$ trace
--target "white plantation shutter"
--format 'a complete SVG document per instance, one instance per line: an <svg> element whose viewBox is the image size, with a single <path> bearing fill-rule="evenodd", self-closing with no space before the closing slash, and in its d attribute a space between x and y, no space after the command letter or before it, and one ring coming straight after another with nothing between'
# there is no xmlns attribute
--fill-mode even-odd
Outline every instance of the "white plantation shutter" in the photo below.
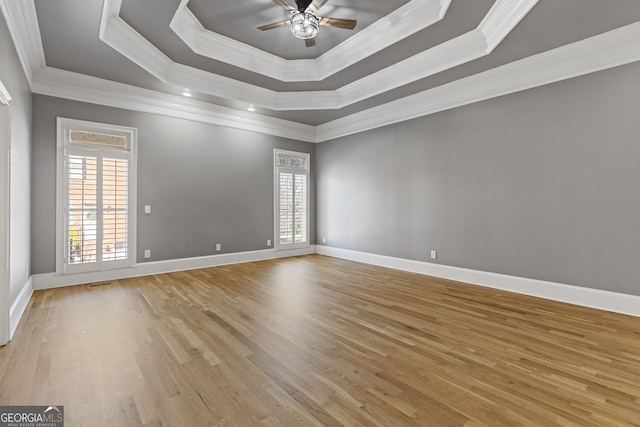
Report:
<svg viewBox="0 0 640 427"><path fill-rule="evenodd" d="M63 186L59 188L59 214L62 218L62 232L58 239L63 249L61 270L66 273L84 272L131 266L135 260L131 238L134 228L131 222L133 197L132 150L134 130L108 125L91 124L68 119L59 119L59 144L64 160L62 167Z"/></svg>
<svg viewBox="0 0 640 427"><path fill-rule="evenodd" d="M276 241L278 249L284 249L308 246L309 242L308 233L308 172L309 155L305 153L300 153L276 150L275 155L275 162L276 186L275 190L276 222Z"/></svg>
<svg viewBox="0 0 640 427"><path fill-rule="evenodd" d="M295 243L307 243L307 175L295 174L294 179L294 233Z"/></svg>
<svg viewBox="0 0 640 427"><path fill-rule="evenodd" d="M293 212L293 174L282 172L279 175L280 190L279 195L279 206L280 210L279 219L279 241L281 245L293 243L294 217Z"/></svg>
<svg viewBox="0 0 640 427"><path fill-rule="evenodd" d="M97 183L97 156L76 154L68 156L67 165L67 188L68 192L66 216L67 254L67 263L72 264L81 264L95 261L97 243L96 238L97 229L96 218Z"/></svg>
<svg viewBox="0 0 640 427"><path fill-rule="evenodd" d="M124 159L103 158L103 164L102 175L103 179L102 186L102 256L103 261L113 261L126 260L128 256L128 235L127 231L129 222L128 201L128 161Z"/></svg>

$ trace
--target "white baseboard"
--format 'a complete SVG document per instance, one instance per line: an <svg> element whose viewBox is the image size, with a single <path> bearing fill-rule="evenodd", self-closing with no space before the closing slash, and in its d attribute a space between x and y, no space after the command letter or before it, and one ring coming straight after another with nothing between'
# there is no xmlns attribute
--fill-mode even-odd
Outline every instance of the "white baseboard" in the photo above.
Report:
<svg viewBox="0 0 640 427"><path fill-rule="evenodd" d="M272 249L224 254L190 258L142 263L129 268L87 273L60 275L52 273L33 275L33 281L34 289L39 290L49 289L82 284L114 280L180 271L265 260L313 254L316 246L312 245L306 248L289 250L278 250Z"/></svg>
<svg viewBox="0 0 640 427"><path fill-rule="evenodd" d="M640 317L640 296L619 293L539 280L449 266L325 246L312 246L302 249L279 251L273 249L144 263L125 269L68 275L44 274L34 275L25 286L11 308L11 333L12 335L34 289L39 290L97 282L225 265L313 254L316 253L333 257L463 282L568 303Z"/></svg>
<svg viewBox="0 0 640 427"><path fill-rule="evenodd" d="M27 281L16 298L12 303L10 307L10 323L9 338L12 338L24 313L34 290L34 281L32 276Z"/></svg>
<svg viewBox="0 0 640 427"><path fill-rule="evenodd" d="M468 283L563 302L640 317L640 296L631 295L564 284L462 268L386 256L356 251L317 245L316 253L333 257L416 273Z"/></svg>

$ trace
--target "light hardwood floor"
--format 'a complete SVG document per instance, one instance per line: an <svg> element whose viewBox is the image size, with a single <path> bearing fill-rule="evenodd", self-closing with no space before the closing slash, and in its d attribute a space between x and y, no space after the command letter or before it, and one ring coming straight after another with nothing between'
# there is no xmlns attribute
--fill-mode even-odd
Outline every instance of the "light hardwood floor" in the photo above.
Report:
<svg viewBox="0 0 640 427"><path fill-rule="evenodd" d="M627 426L640 424L640 319L321 256L312 256L213 268L36 292L12 342L0 350L0 405L64 404L67 426L289 426L300 425L323 426Z"/></svg>

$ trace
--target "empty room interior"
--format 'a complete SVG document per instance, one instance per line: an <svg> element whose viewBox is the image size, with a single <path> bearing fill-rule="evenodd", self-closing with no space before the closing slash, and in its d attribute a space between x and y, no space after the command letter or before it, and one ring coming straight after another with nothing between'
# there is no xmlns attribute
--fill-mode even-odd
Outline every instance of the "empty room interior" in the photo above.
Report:
<svg viewBox="0 0 640 427"><path fill-rule="evenodd" d="M0 426L27 407L45 408L71 426L640 426L640 1L636 0L215 0L0 0Z"/></svg>

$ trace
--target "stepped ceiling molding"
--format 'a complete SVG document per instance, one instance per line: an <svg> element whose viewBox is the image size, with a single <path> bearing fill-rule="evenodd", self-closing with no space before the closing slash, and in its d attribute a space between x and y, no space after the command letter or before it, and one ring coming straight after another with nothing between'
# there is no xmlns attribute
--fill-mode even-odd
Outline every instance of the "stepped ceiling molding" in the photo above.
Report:
<svg viewBox="0 0 640 427"><path fill-rule="evenodd" d="M105 0L100 31L100 39L117 51L163 82L171 85L188 88L197 92L251 104L273 110L306 110L339 109L406 84L489 54L538 0L498 0L477 28L455 38L339 88L335 90L313 91L278 92L174 62L125 22L119 15L122 0ZM334 74L352 58L365 57L367 48L374 53L382 49L386 43L365 43L364 49L349 40L372 37L377 40L388 34L389 40L408 35L403 21L394 28L389 29L397 18L387 16L316 59L310 60L284 60L232 40L207 31L197 25L182 33L188 34L195 30L197 35L188 39L207 41L207 52L221 51L213 59L243 58L227 63L263 74L266 69L274 68L273 74L285 75L278 80L300 81L305 74L311 76L305 81L322 80L327 76L317 76L318 64L328 64L328 75ZM429 0L413 0L400 9L400 16L411 16L413 12L430 23L437 21L446 8L442 6L438 8L431 7L433 3L442 3ZM429 10L433 9L435 13L425 15L419 12L424 9ZM388 32L382 34L378 30L379 25ZM179 9L184 10L188 2L184 1ZM423 29L416 25L414 32ZM208 34L208 38L197 39Z"/></svg>
<svg viewBox="0 0 640 427"><path fill-rule="evenodd" d="M635 0L447 0L392 0L364 5L353 0L328 0L320 15L360 20L354 31L322 27L316 47L308 49L284 27L262 33L255 27L287 18L286 11L271 0L255 0L249 3L232 0L109 0L90 2L71 0L0 0L0 5L33 93L171 116L313 142L324 141L640 60L640 3ZM186 90L193 96L189 99L180 95ZM247 112L249 105L258 111Z"/></svg>
<svg viewBox="0 0 640 427"><path fill-rule="evenodd" d="M443 19L452 0L413 0L399 8L315 59L288 60L219 34L205 28L187 6L190 0L182 0L169 26L185 43L195 53L267 76L281 81L290 82L320 81L346 68ZM113 0L111 16L118 16L119 4Z"/></svg>

